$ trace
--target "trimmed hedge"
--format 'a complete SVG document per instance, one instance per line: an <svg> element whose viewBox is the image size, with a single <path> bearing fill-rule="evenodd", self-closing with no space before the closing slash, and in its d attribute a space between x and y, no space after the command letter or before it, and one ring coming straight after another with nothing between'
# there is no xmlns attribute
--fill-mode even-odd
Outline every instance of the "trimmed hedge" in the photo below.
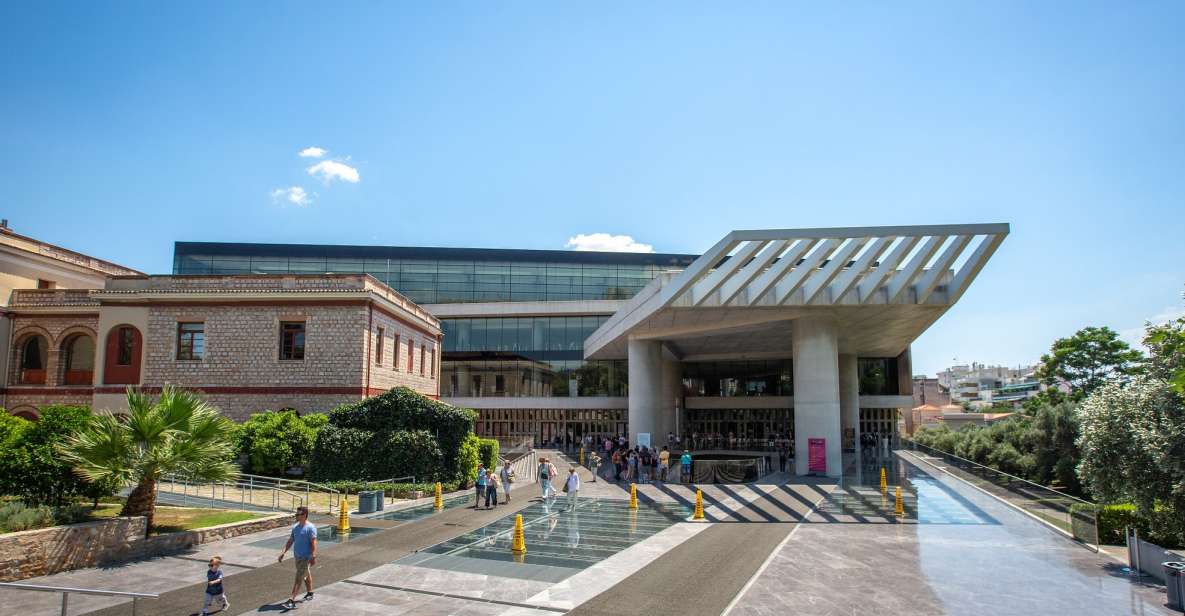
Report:
<svg viewBox="0 0 1185 616"><path fill-rule="evenodd" d="M1122 545L1126 542L1124 532L1126 527L1133 527L1137 529L1142 540L1172 549L1185 544L1182 538L1173 536L1167 518L1170 514L1166 508L1160 508L1150 517L1140 515L1134 504L1113 504L1101 506L1095 505L1076 504L1071 507L1071 513L1095 511L1097 515L1098 536L1101 544L1110 545Z"/></svg>
<svg viewBox="0 0 1185 616"><path fill-rule="evenodd" d="M435 483L420 482L416 483L398 483L351 481L345 480L328 482L322 485L350 494L355 494L363 490L382 490L389 496L397 498L410 498L412 492L418 490L425 496L429 496L434 493ZM447 493L458 490L457 482L442 482L442 492Z"/></svg>
<svg viewBox="0 0 1185 616"><path fill-rule="evenodd" d="M312 480L322 483L340 481L371 481L412 475L429 481L460 482L467 486L474 479L479 447L472 430L477 413L427 398L406 387L398 387L378 396L338 407L329 413L329 423L319 431L310 460Z"/></svg>
<svg viewBox="0 0 1185 616"><path fill-rule="evenodd" d="M500 449L499 442L495 439L491 439L479 438L479 458L481 462L488 469L494 469L498 467Z"/></svg>

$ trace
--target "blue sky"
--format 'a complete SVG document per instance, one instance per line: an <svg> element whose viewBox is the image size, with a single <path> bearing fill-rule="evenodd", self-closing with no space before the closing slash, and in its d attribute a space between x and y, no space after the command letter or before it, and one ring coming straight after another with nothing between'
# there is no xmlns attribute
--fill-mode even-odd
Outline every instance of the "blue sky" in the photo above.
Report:
<svg viewBox="0 0 1185 616"><path fill-rule="evenodd" d="M17 231L153 273L170 271L173 240L562 248L575 234L620 233L663 252L703 252L729 229L1005 221L1014 231L959 304L915 343L915 371L932 373L957 360L1015 364L1036 360L1054 338L1094 324L1135 331L1145 319L1185 308L1185 5L1178 3L745 3L530 4L526 3L8 3L0 4L0 212ZM326 183L306 170L322 160L340 172ZM321 159L297 156L314 145L328 151Z"/></svg>

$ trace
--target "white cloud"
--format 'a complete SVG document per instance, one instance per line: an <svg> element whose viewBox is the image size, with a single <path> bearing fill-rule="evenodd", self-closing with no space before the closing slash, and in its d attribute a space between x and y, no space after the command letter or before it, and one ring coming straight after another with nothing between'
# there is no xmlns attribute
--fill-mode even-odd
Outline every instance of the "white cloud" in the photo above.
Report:
<svg viewBox="0 0 1185 616"><path fill-rule="evenodd" d="M654 253L653 245L638 243L630 235L613 235L606 233L592 233L590 234L580 234L570 238L564 247L578 251L625 252L644 253Z"/></svg>
<svg viewBox="0 0 1185 616"><path fill-rule="evenodd" d="M1129 343L1132 347L1146 350L1142 343L1145 332L1145 324L1139 326L1123 329L1118 332L1121 339ZM1185 316L1185 309L1173 307L1169 307L1156 314L1146 319L1145 322L1149 322L1154 325L1161 325Z"/></svg>
<svg viewBox="0 0 1185 616"><path fill-rule="evenodd" d="M312 158L322 158L328 151L322 148L313 146L302 150L297 154L301 157Z"/></svg>
<svg viewBox="0 0 1185 616"><path fill-rule="evenodd" d="M326 160L318 163L312 166L307 169L308 174L318 178L323 182L328 185L331 181L336 179L351 183L357 183L361 179L357 169L338 161Z"/></svg>
<svg viewBox="0 0 1185 616"><path fill-rule="evenodd" d="M279 188L275 189L271 192L271 196L274 202L279 203L285 201L298 206L306 206L312 203L312 198L302 186L292 186L287 188Z"/></svg>

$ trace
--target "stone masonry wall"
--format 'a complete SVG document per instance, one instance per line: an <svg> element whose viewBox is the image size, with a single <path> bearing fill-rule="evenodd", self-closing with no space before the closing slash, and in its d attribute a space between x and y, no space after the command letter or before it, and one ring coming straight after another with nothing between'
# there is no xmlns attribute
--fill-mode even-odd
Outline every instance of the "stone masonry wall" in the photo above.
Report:
<svg viewBox="0 0 1185 616"><path fill-rule="evenodd" d="M371 333L371 360L369 380L370 388L386 390L398 386L406 386L422 394L435 396L439 394L439 351L435 338L409 326L404 322L394 319L379 311L374 311ZM382 361L376 361L378 348L377 337L379 328L383 328ZM414 345L413 362L409 370L408 346L409 340ZM421 377L421 345L424 345L423 360L426 365Z"/></svg>
<svg viewBox="0 0 1185 616"><path fill-rule="evenodd" d="M143 385L151 387L173 384L188 387L362 387L365 350L364 339L367 322L367 308L360 305L327 305L256 306L234 304L222 306L156 306L151 308L145 342ZM203 360L177 360L177 327L179 322L205 322ZM304 360L279 360L280 321L303 320L306 324Z"/></svg>
<svg viewBox="0 0 1185 616"><path fill-rule="evenodd" d="M71 570L178 552L195 545L275 528L294 523L293 514L277 514L272 516L197 530L174 533L145 538L146 520L142 517L113 518L94 522L12 533L0 535L0 582L11 582Z"/></svg>

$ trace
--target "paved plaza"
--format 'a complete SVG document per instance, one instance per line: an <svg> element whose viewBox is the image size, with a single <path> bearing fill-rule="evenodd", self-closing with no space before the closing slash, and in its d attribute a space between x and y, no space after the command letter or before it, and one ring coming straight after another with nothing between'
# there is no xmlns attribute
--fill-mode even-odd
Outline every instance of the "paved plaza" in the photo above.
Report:
<svg viewBox="0 0 1185 616"><path fill-rule="evenodd" d="M884 498L876 487L783 475L755 484L703 486L706 522L687 522L694 505L694 486L649 483L638 487L639 511L630 511L626 486L598 480L582 469L584 487L574 512L562 495L550 503L539 503L535 484L519 485L512 506L480 511L457 499L438 514L418 503L380 517L354 517L356 532L346 543L324 542L315 575L316 599L287 611L308 615L379 614L626 614L676 610L688 615L861 614L870 612L928 614L1168 614L1163 587L1134 583L1112 557L1086 549L1026 515L910 454L900 454L909 480L904 517L894 515L892 497ZM161 592L161 599L142 602L139 615L195 614L200 606L205 559L214 554L223 555L232 614L276 614L292 583L292 561L276 564L275 557L287 531L280 529L200 546L185 554L28 580L36 584ZM7 613L31 616L59 614L56 594L2 591ZM127 600L73 596L70 613L109 616L131 614ZM508 549L513 512L524 515L528 552L520 563Z"/></svg>

